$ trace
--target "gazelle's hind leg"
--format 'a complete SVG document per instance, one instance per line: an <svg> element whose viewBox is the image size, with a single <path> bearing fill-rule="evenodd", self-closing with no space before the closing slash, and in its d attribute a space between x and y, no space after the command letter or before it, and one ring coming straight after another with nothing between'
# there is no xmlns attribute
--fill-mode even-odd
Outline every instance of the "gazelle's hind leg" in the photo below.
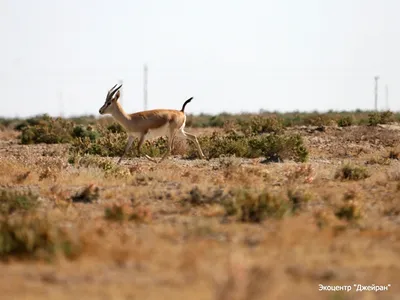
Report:
<svg viewBox="0 0 400 300"><path fill-rule="evenodd" d="M141 155L142 154L140 149L142 145L145 140L145 135L142 135L139 141L137 148L138 155ZM157 163L157 161L146 154L143 155L146 157L146 158L154 163Z"/></svg>
<svg viewBox="0 0 400 300"><path fill-rule="evenodd" d="M198 151L200 157L204 159L205 159L205 155L203 153L199 143L196 136L185 131L184 128L181 128L179 131L180 135L190 140L195 144Z"/></svg>

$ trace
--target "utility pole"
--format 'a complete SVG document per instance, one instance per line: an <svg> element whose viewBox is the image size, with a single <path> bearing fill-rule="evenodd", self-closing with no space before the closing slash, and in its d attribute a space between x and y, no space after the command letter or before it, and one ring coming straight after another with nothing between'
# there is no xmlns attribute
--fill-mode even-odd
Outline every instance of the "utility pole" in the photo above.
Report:
<svg viewBox="0 0 400 300"><path fill-rule="evenodd" d="M375 81L375 111L378 111L378 85L379 76L376 76L374 77Z"/></svg>
<svg viewBox="0 0 400 300"><path fill-rule="evenodd" d="M143 94L144 106L144 110L147 110L148 100L148 91L147 87L148 81L148 68L147 64L144 64L143 75L144 76L143 81Z"/></svg>

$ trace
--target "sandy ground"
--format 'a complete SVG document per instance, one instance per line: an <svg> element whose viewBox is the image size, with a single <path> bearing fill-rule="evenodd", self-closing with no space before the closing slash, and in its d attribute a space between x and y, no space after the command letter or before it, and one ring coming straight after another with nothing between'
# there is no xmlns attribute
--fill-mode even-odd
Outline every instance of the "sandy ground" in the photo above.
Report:
<svg viewBox="0 0 400 300"><path fill-rule="evenodd" d="M400 162L395 159L384 159L392 149L396 149L399 138L397 127L369 129L354 127L343 130L328 127L324 133L311 128L296 129L305 136L310 152L310 160L305 165L292 162L262 164L260 159L240 159L186 160L175 156L158 166L142 158L126 159L114 174L94 166L74 166L68 163L68 145L19 145L15 134L2 134L0 144L0 184L3 189L31 190L40 196L38 212L50 215L56 224L61 224L78 237L81 248L80 254L72 259L57 257L50 260L9 257L0 264L2 278L0 282L1 299L400 299ZM289 190L299 191L307 199L296 214L280 218L267 218L261 223L244 223L225 216L220 204L193 205L190 201L190 191L197 187L205 196L219 190L227 191L239 187L285 196ZM149 211L152 217L146 222L125 221L121 222L104 219L105 208L113 204L129 206L133 203ZM357 181L345 181L335 178L336 171L348 162L365 167L371 176ZM334 216L337 209L345 204L348 198L356 202L362 215L359 219L347 221ZM70 203L70 197L91 184L99 189L99 199L92 203ZM357 286L387 286L387 291L357 291ZM322 284L325 288L351 287L350 291L319 291Z"/></svg>

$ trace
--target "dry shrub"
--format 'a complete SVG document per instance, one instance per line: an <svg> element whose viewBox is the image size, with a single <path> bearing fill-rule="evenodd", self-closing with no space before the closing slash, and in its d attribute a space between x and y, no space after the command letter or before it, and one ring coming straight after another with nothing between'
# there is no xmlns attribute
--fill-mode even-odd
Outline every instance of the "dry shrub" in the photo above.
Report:
<svg viewBox="0 0 400 300"><path fill-rule="evenodd" d="M225 191L221 189L210 190L207 192L200 190L197 186L189 191L189 195L184 197L181 201L182 205L189 204L196 206L205 205L213 205L217 204L223 207L225 211L225 217L234 216L238 221L245 222L261 222L268 217L279 218L292 214L302 208L303 204L310 200L310 194L297 190L291 190L287 191L287 195L282 196L273 194L266 190L261 192L241 188Z"/></svg>
<svg viewBox="0 0 400 300"><path fill-rule="evenodd" d="M252 193L248 191L244 190L239 190L236 195L234 203L234 211L235 209L239 220L242 222L253 222L257 223L262 222L265 218L269 217L280 218L292 212L292 207L288 201L277 196L273 195L267 191L262 192L258 194Z"/></svg>
<svg viewBox="0 0 400 300"><path fill-rule="evenodd" d="M335 214L339 219L344 219L348 221L352 221L357 220L361 218L361 207L358 201L354 200L349 200L347 201L346 201L336 209Z"/></svg>
<svg viewBox="0 0 400 300"><path fill-rule="evenodd" d="M91 167L92 168L97 168L103 171L106 177L111 177L122 178L129 177L131 174L130 170L125 168L124 167L114 163L111 159L92 155L82 155L74 154L69 157L69 162L79 168L82 167L87 168Z"/></svg>
<svg viewBox="0 0 400 300"><path fill-rule="evenodd" d="M7 215L17 211L28 211L33 209L38 206L38 196L30 191L26 192L27 191L5 190L0 190L0 214L5 214Z"/></svg>
<svg viewBox="0 0 400 300"><path fill-rule="evenodd" d="M75 195L71 197L71 200L74 202L91 203L97 200L98 200L99 196L99 187L98 187L94 184L90 184L90 185L86 187L81 191L75 194Z"/></svg>
<svg viewBox="0 0 400 300"><path fill-rule="evenodd" d="M335 210L335 214L337 218L346 220L347 221L355 221L361 218L362 216L362 210L361 203L358 198L359 198L359 194L356 189L350 189L343 194L343 199L341 203L339 204Z"/></svg>
<svg viewBox="0 0 400 300"><path fill-rule="evenodd" d="M361 166L355 166L348 164L346 164L338 169L335 175L335 179L346 180L361 180L370 177L370 175L367 170L367 169Z"/></svg>
<svg viewBox="0 0 400 300"><path fill-rule="evenodd" d="M313 180L315 176L315 172L313 167L309 164L301 164L293 168L292 168L285 172L285 175L289 184L293 184L299 181L303 183L311 183Z"/></svg>
<svg viewBox="0 0 400 300"><path fill-rule="evenodd" d="M147 223L151 222L152 218L152 214L149 208L139 205L135 205L123 203L115 203L106 207L104 211L104 216L106 220L115 221L134 221L142 223Z"/></svg>
<svg viewBox="0 0 400 300"><path fill-rule="evenodd" d="M391 163L390 159L387 157L375 156L369 159L364 163L367 165L372 165L376 164L381 165L390 165Z"/></svg>
<svg viewBox="0 0 400 300"><path fill-rule="evenodd" d="M0 255L4 258L11 256L25 257L30 258L50 258L57 254L61 254L68 258L75 258L81 253L81 242L79 234L71 229L73 227L63 227L51 220L48 216L39 214L18 214L0 217Z"/></svg>
<svg viewBox="0 0 400 300"><path fill-rule="evenodd" d="M226 201L231 197L230 193L226 194L222 189L217 189L206 192L201 191L197 186L196 186L189 191L189 195L185 197L181 200L181 203L184 204L188 203L195 206L210 204L221 204Z"/></svg>

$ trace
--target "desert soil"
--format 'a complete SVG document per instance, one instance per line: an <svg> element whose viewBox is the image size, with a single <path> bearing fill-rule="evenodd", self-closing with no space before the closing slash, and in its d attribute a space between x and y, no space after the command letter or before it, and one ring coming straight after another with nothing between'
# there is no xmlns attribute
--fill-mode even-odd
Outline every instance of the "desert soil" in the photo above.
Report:
<svg viewBox="0 0 400 300"><path fill-rule="evenodd" d="M303 164L287 161L280 163L261 163L262 159L223 158L208 160L186 160L176 155L157 166L143 158L125 159L117 175L110 174L98 167L71 165L68 161L68 145L21 145L14 134L2 134L0 142L0 184L2 189L30 190L39 195L39 211L51 215L55 221L74 231L81 240L82 250L79 256L69 259L60 256L49 261L40 259L9 257L0 263L1 273L0 287L2 299L248 299L400 299L400 160L387 158L391 150L396 151L400 133L395 125L391 128L354 127L343 129L327 127L324 132L311 128L296 128L304 137L310 152L309 162ZM190 191L196 188L204 195L212 195L215 191L245 188L258 192L265 190L277 195L287 195L288 190L297 191L306 199L298 212L279 218L268 217L262 223L245 223L225 216L223 207L217 204L194 204L190 202ZM130 206L133 202L151 214L146 222L124 221L111 221L104 218L105 208L113 204ZM370 177L359 180L342 180L334 175L345 163L365 167ZM90 185L99 189L99 198L91 203L70 203L71 196ZM347 202L352 200L361 213L358 219L340 219L334 213ZM356 291L356 285L389 287L387 291ZM352 291L319 291L320 286L351 286ZM114 164L118 158L109 158Z"/></svg>

